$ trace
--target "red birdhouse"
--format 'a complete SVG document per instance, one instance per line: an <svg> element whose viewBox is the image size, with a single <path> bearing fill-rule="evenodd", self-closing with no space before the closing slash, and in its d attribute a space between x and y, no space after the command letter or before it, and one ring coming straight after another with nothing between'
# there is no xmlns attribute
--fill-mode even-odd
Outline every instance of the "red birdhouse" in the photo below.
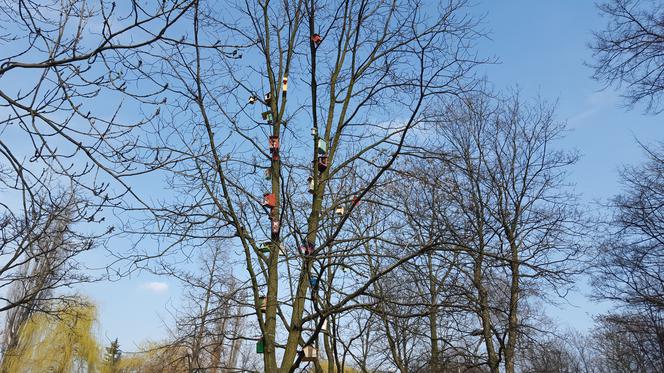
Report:
<svg viewBox="0 0 664 373"><path fill-rule="evenodd" d="M317 162L318 170L319 172L323 172L327 169L328 165L328 157L326 156L319 156L318 159L318 164Z"/></svg>
<svg viewBox="0 0 664 373"><path fill-rule="evenodd" d="M274 194L270 193L265 193L267 194L264 194L263 206L269 207L270 208L274 208L276 205L276 197Z"/></svg>
<svg viewBox="0 0 664 373"><path fill-rule="evenodd" d="M269 148L271 152L275 152L274 151L279 149L279 137L277 136L269 136Z"/></svg>
<svg viewBox="0 0 664 373"><path fill-rule="evenodd" d="M322 38L319 34L315 33L317 34L313 34L310 38L313 43L317 46L322 42Z"/></svg>
<svg viewBox="0 0 664 373"><path fill-rule="evenodd" d="M360 200L359 196L355 195L354 197L353 195L352 204L353 206L357 206L359 204Z"/></svg>

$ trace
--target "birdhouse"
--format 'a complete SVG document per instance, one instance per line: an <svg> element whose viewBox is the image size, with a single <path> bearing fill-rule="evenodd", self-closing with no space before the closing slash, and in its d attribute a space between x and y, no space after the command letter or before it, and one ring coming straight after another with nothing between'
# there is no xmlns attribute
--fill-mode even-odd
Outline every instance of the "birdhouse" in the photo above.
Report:
<svg viewBox="0 0 664 373"><path fill-rule="evenodd" d="M344 215L345 211L345 208L342 206L338 206L337 208L336 206L335 213L338 215Z"/></svg>
<svg viewBox="0 0 664 373"><path fill-rule="evenodd" d="M312 35L311 36L310 38L313 43L317 46L322 42L322 37L318 34L316 33Z"/></svg>
<svg viewBox="0 0 664 373"><path fill-rule="evenodd" d="M271 176L272 172L271 168L267 168L266 170L265 168L265 180L271 180Z"/></svg>
<svg viewBox="0 0 664 373"><path fill-rule="evenodd" d="M317 145L317 149L319 154L325 154L327 151L327 144L325 140L320 138L319 137Z"/></svg>
<svg viewBox="0 0 664 373"><path fill-rule="evenodd" d="M261 311L265 312L267 308L267 299L265 296L261 296L259 297L260 305L260 311Z"/></svg>
<svg viewBox="0 0 664 373"><path fill-rule="evenodd" d="M267 207L272 208L276 207L276 197L274 194L270 193L266 193L265 195L264 193L263 206Z"/></svg>
<svg viewBox="0 0 664 373"><path fill-rule="evenodd" d="M272 122L273 116L271 111L266 111L262 113L261 112L262 119L267 121Z"/></svg>
<svg viewBox="0 0 664 373"><path fill-rule="evenodd" d="M260 244L259 248L261 252L265 253L269 253L271 250L271 245L272 245L271 241L264 241Z"/></svg>
<svg viewBox="0 0 664 373"><path fill-rule="evenodd" d="M318 284L318 277L310 277L309 279L309 283L311 287L316 287Z"/></svg>
<svg viewBox="0 0 664 373"><path fill-rule="evenodd" d="M318 351L316 347L310 344L310 345L305 346L303 349L303 354L302 361L316 361L318 358Z"/></svg>
<svg viewBox="0 0 664 373"><path fill-rule="evenodd" d="M353 195L352 204L353 206L357 206L358 205L360 201L360 197L356 195L354 197Z"/></svg>
<svg viewBox="0 0 664 373"><path fill-rule="evenodd" d="M316 127L312 127L311 130L311 134L312 136L316 136L318 132Z"/></svg>
<svg viewBox="0 0 664 373"><path fill-rule="evenodd" d="M284 76L282 82L282 90L285 94L287 92L288 82L288 77L286 76Z"/></svg>
<svg viewBox="0 0 664 373"><path fill-rule="evenodd" d="M277 136L269 136L269 148L271 152L272 152L279 149L279 137Z"/></svg>
<svg viewBox="0 0 664 373"><path fill-rule="evenodd" d="M265 346L264 339L261 338L256 344L256 353L261 354L263 354L265 350Z"/></svg>
<svg viewBox="0 0 664 373"><path fill-rule="evenodd" d="M248 103L252 105L254 104L258 101L258 97L254 96L256 95L251 95L248 100Z"/></svg>
<svg viewBox="0 0 664 373"><path fill-rule="evenodd" d="M280 223L278 220L274 220L271 224L271 233L274 235L279 235L280 227Z"/></svg>
<svg viewBox="0 0 664 373"><path fill-rule="evenodd" d="M299 249L301 254L304 255L312 255L314 251L314 245L309 243L304 244L306 245L300 247Z"/></svg>
<svg viewBox="0 0 664 373"><path fill-rule="evenodd" d="M328 165L328 157L326 156L319 156L318 158L317 167L319 172L323 172L327 169Z"/></svg>
<svg viewBox="0 0 664 373"><path fill-rule="evenodd" d="M265 104L269 106L271 103L272 96L271 92L267 92L264 96L264 98Z"/></svg>
<svg viewBox="0 0 664 373"><path fill-rule="evenodd" d="M314 179L315 178L311 177L312 176L308 177L308 192L310 193L314 193L315 188Z"/></svg>
<svg viewBox="0 0 664 373"><path fill-rule="evenodd" d="M272 160L275 161L279 161L280 159L280 157L278 151L274 151L270 154L272 154Z"/></svg>

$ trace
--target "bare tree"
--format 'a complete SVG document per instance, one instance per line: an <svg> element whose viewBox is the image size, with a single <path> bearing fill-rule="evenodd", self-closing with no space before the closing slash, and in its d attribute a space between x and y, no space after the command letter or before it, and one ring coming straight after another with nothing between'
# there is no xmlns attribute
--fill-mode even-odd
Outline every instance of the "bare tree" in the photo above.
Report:
<svg viewBox="0 0 664 373"><path fill-rule="evenodd" d="M168 96L150 144L150 153L135 157L145 167L157 153L174 198L167 198L150 208L151 215L142 225L129 228L163 238L161 251L142 254L137 260L167 255L179 247L200 245L210 238L230 238L239 255L229 261L246 267L256 319L255 327L246 331L262 348L265 371L293 371L317 349L323 323L355 306L372 282L420 253L401 258L373 275L357 270L353 287L344 286L340 270L353 264L362 248L362 238L345 226L358 204L392 166L409 132L426 116L424 109L434 96L455 94L473 88L470 70L478 61L469 51L476 23L464 11L465 1L448 1L430 7L418 2L351 1L323 2L299 1L222 4L200 1L194 3L193 22L182 41L154 54L142 54L143 65L133 72L162 86L169 84L163 95ZM234 51L222 50L220 45L235 45Z"/></svg>
<svg viewBox="0 0 664 373"><path fill-rule="evenodd" d="M445 187L439 189L448 206L439 219L441 228L450 238L452 249L462 253L457 266L467 279L470 291L466 292L467 301L479 322L478 334L483 338L486 363L492 372L498 372L501 361L506 372L514 372L518 339L528 330L527 315L524 311L529 296L546 297L545 287L564 295L565 286L572 284L572 277L578 270L574 260L582 253L580 241L582 219L575 205L575 198L564 185L565 169L576 161L576 154L553 149L553 142L562 135L563 125L555 121L553 108L541 103L526 105L516 96L496 101L481 97L465 100L461 105L449 107L435 130L440 139L439 148L426 154L444 154L444 161L439 163L446 171Z"/></svg>
<svg viewBox="0 0 664 373"><path fill-rule="evenodd" d="M642 101L646 104L646 112L659 113L663 109L662 102L664 91L664 57L662 53L664 46L664 7L659 0L610 0L598 6L600 11L609 18L608 23L605 29L594 34L594 39L591 46L595 60L591 65L594 69L594 78L608 85L616 84L620 86L624 85L626 89L625 97L630 106Z"/></svg>
<svg viewBox="0 0 664 373"><path fill-rule="evenodd" d="M613 216L608 223L608 234L598 247L593 280L595 298L613 301L621 312L600 317L599 329L611 333L616 329L621 330L620 335L631 337L619 341L623 347L616 345L607 345L608 353L622 355L609 358L628 365L620 369L632 369L630 364L636 364L647 371L662 370L664 359L664 330L661 325L664 314L664 280L662 276L664 244L661 237L664 232L664 216L660 205L664 202L664 145L660 144L650 148L644 147L647 158L643 164L624 168L621 174L624 189L623 193L615 197L612 202Z"/></svg>

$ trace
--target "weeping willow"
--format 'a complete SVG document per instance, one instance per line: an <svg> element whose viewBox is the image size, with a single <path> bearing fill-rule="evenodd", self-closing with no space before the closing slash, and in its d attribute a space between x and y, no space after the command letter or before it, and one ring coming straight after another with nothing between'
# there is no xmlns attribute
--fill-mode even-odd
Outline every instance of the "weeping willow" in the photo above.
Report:
<svg viewBox="0 0 664 373"><path fill-rule="evenodd" d="M42 313L31 316L20 328L18 344L12 349L6 352L2 364L2 373L50 372L57 373L71 373L96 372L100 350L93 332L96 315L96 308L88 302L82 300L74 303L70 302L55 306L55 312L47 314Z"/></svg>

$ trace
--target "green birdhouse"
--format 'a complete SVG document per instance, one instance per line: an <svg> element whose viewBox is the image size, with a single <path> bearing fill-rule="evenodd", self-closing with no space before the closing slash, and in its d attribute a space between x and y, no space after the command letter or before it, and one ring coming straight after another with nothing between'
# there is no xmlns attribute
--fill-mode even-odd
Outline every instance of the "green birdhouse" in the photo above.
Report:
<svg viewBox="0 0 664 373"><path fill-rule="evenodd" d="M256 353L261 354L263 354L265 351L265 344L263 339L260 339L256 344Z"/></svg>

